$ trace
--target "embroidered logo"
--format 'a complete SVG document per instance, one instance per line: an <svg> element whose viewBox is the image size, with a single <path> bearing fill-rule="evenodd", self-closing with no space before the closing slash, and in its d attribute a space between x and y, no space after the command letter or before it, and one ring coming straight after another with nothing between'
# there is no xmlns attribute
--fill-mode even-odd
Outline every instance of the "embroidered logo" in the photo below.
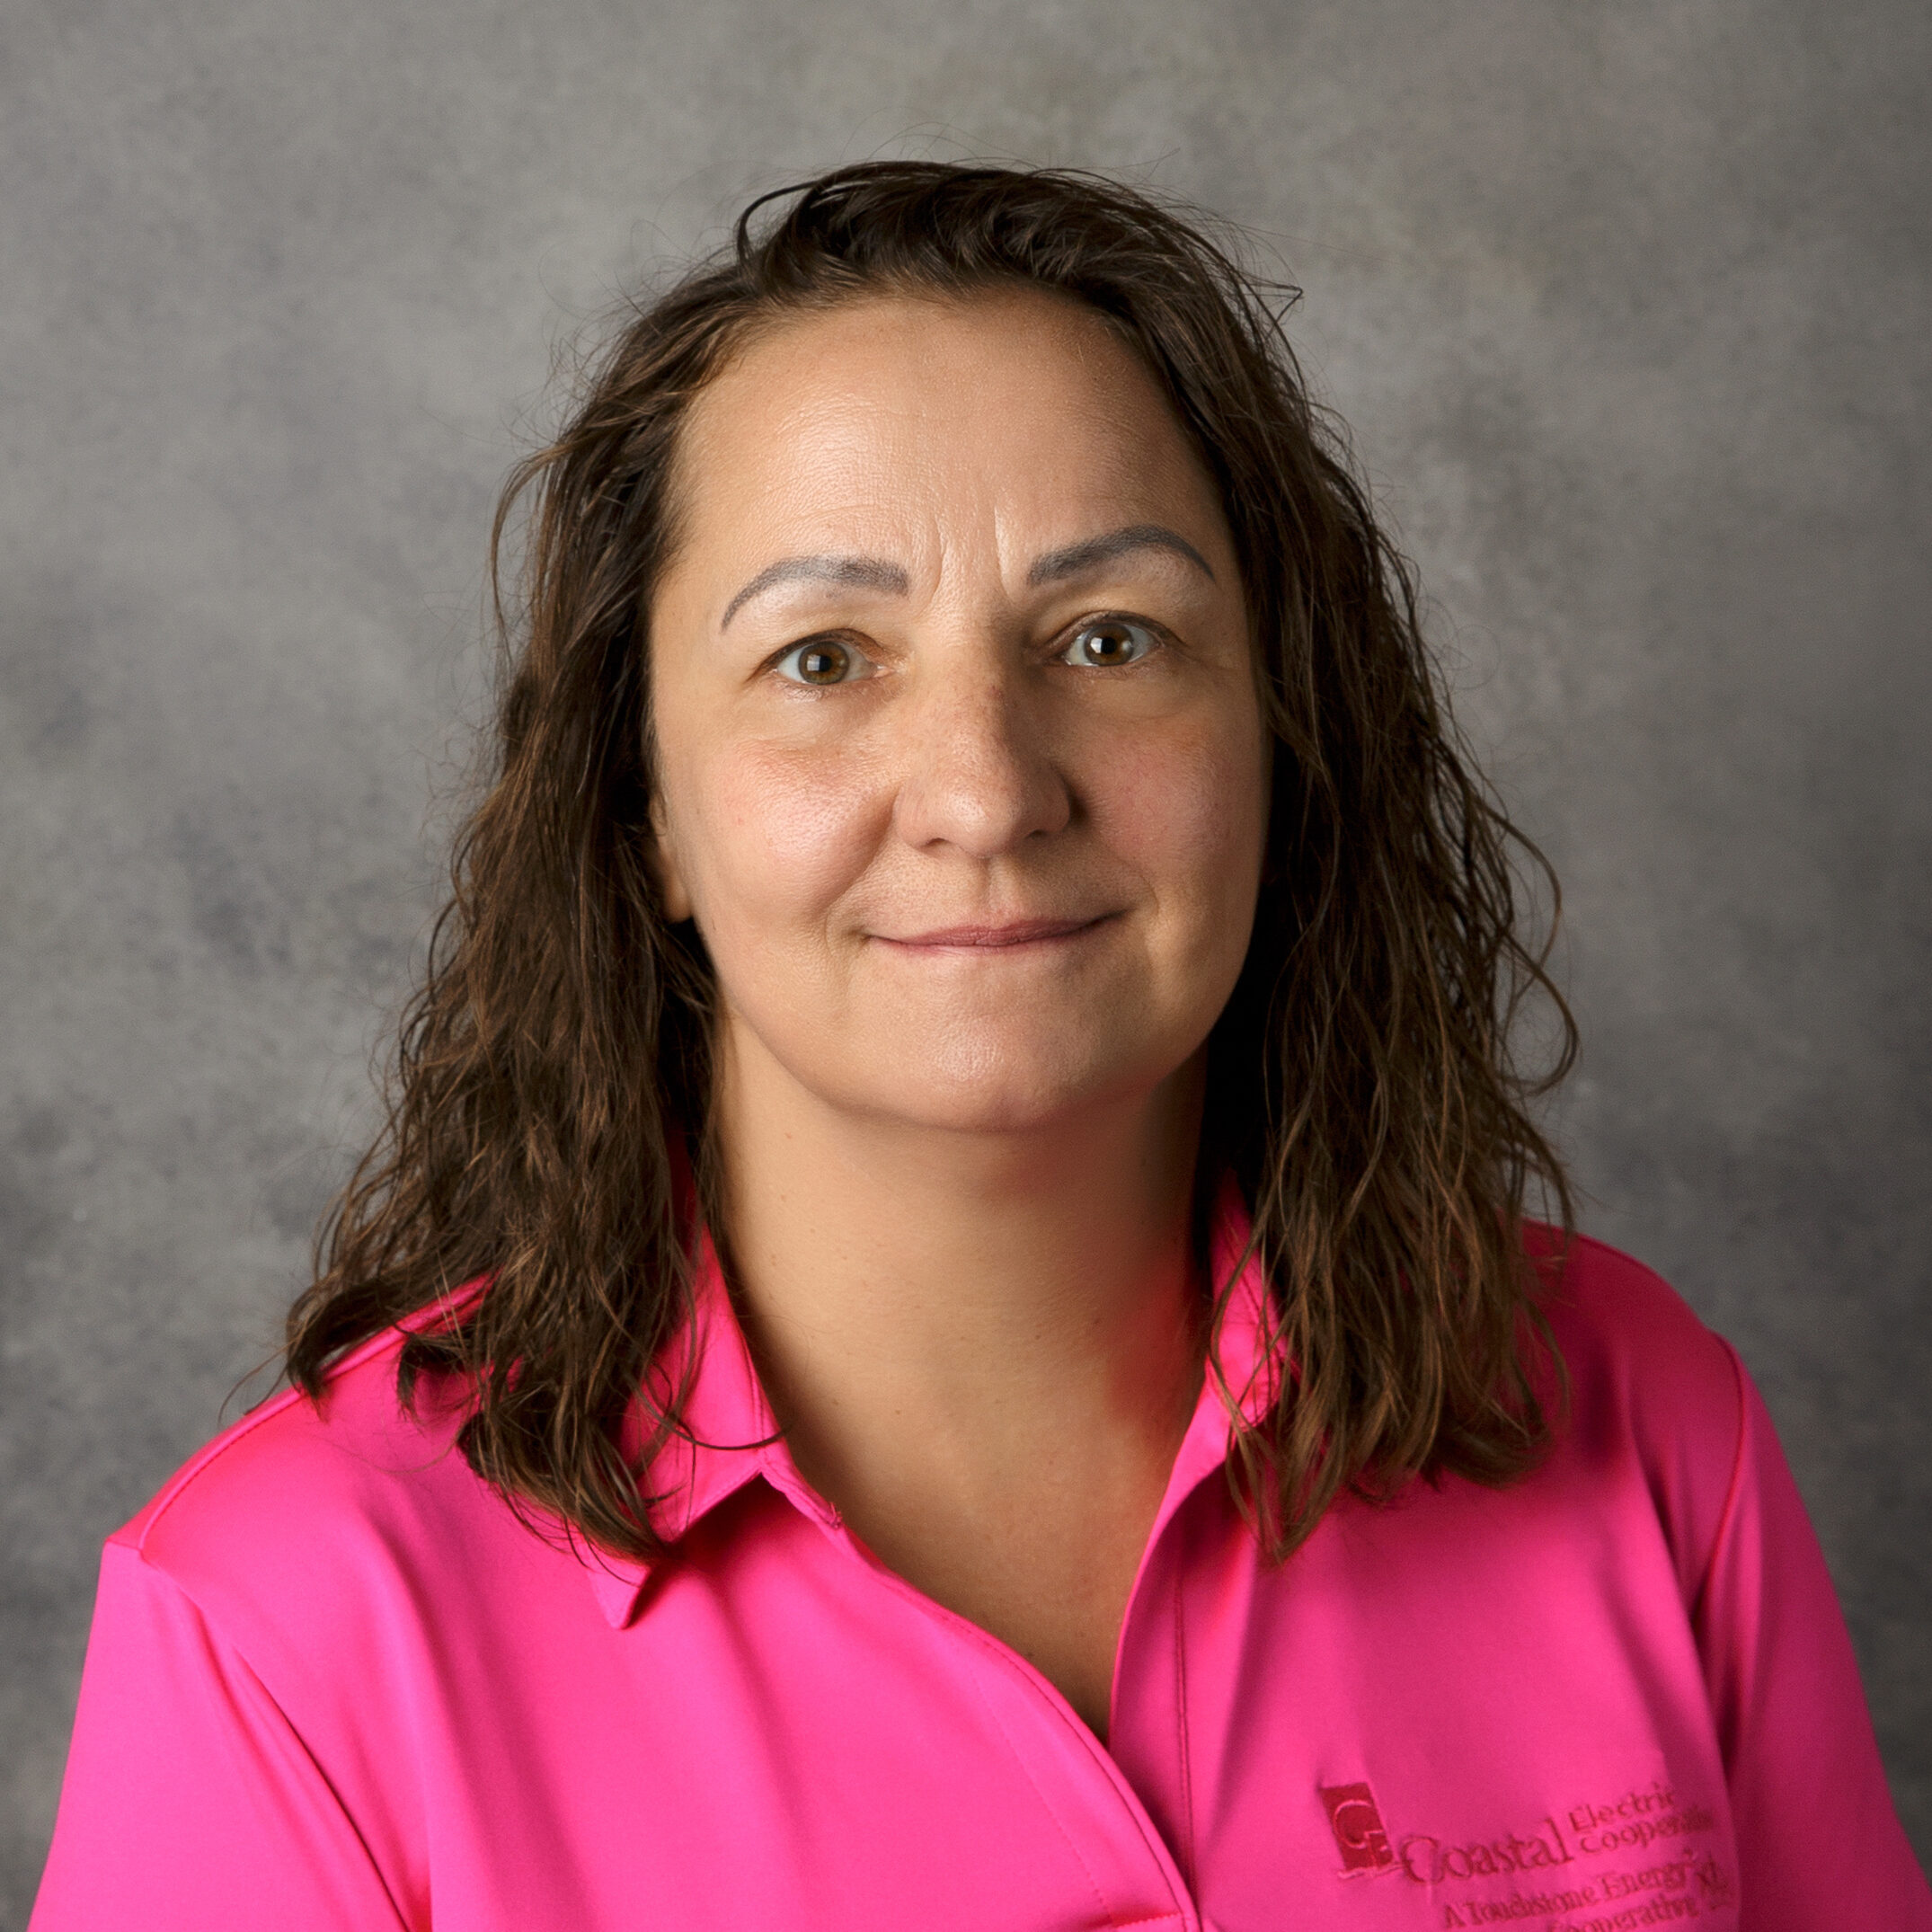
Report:
<svg viewBox="0 0 1932 1932"><path fill-rule="evenodd" d="M1673 1786L1662 1778L1546 1812L1532 1825L1482 1839L1406 1830L1412 1820L1398 1816L1403 1830L1393 1841L1368 1783L1316 1787L1342 1859L1341 1879L1398 1873L1433 1893L1429 1906L1447 1929L1537 1919L1556 1931L1559 1917L1572 1932L1645 1927L1726 1911L1735 1897L1733 1875L1703 1839L1720 1827L1709 1807L1680 1799Z"/></svg>
<svg viewBox="0 0 1932 1932"><path fill-rule="evenodd" d="M1365 1782L1341 1786L1318 1787L1342 1859L1343 1874L1380 1872L1394 1866L1396 1860L1370 1788Z"/></svg>

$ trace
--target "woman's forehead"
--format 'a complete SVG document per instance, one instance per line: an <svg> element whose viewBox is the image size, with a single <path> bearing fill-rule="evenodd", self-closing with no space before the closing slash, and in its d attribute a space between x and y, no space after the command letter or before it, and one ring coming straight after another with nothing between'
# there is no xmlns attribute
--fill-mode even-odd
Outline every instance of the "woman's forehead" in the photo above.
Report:
<svg viewBox="0 0 1932 1932"><path fill-rule="evenodd" d="M1134 351L1098 313L1045 291L1021 288L943 298L905 294L871 297L762 326L694 404L680 445L678 490L687 537L802 538L814 530L1016 520L1063 541L1086 534L1086 527L1179 518L1219 530L1214 492L1160 388Z"/></svg>

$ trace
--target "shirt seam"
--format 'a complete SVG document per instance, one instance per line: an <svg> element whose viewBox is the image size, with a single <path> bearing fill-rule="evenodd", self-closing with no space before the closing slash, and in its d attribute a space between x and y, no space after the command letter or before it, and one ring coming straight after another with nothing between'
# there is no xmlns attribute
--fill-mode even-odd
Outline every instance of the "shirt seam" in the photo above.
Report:
<svg viewBox="0 0 1932 1932"><path fill-rule="evenodd" d="M291 1389L270 1399L199 1450L172 1478L145 1511L138 1536L129 1540L121 1530L108 1538L108 1541L134 1548L146 1564L147 1541L179 1499L206 1470L262 1426L302 1399L300 1392ZM161 1575L169 1573L150 1564Z"/></svg>
<svg viewBox="0 0 1932 1932"><path fill-rule="evenodd" d="M270 1397L192 1455L161 1490L137 1519L141 1525L137 1537L129 1539L121 1529L108 1537L108 1542L135 1548L146 1562L146 1543L180 1497L208 1469L261 1427L308 1398L303 1390L289 1387ZM405 1334L400 1326L393 1325L370 1337L325 1369L325 1380L332 1384L342 1376L398 1345Z"/></svg>
<svg viewBox="0 0 1932 1932"><path fill-rule="evenodd" d="M144 1548L135 1547L129 1552L142 1567L191 1607L207 1634L233 1657L237 1666L245 1672L283 1725L332 1800L345 1826L356 1840L400 1928L408 1928L413 1922L401 1907L385 1871L342 1795L314 1751L306 1737L244 1649L222 1627L196 1594L182 1581L148 1557Z"/></svg>
<svg viewBox="0 0 1932 1932"><path fill-rule="evenodd" d="M1187 1864L1185 1875L1192 1888L1198 1881L1199 1864L1197 1855L1190 1745L1184 1609L1184 1599L1177 1564L1174 1585L1175 1721L1178 1749L1182 1832Z"/></svg>
<svg viewBox="0 0 1932 1932"><path fill-rule="evenodd" d="M1705 1554L1688 1608L1694 1625L1701 1617L1719 1553L1728 1535L1740 1505L1745 1471L1749 1407L1745 1371L1739 1353L1727 1339L1712 1332L1731 1367L1738 1412L1733 1466L1723 1506L1708 1547Z"/></svg>

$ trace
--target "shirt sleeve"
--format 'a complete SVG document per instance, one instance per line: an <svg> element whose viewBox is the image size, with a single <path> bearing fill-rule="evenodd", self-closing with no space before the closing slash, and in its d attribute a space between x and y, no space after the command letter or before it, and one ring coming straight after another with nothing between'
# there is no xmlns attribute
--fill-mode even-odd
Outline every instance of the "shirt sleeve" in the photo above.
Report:
<svg viewBox="0 0 1932 1932"><path fill-rule="evenodd" d="M98 1932L139 1926L146 1932L344 1932L347 1928L391 1932L405 1924L356 1829L323 1772L261 1680L182 1590L127 1544L108 1544L54 1839L29 1932Z"/></svg>
<svg viewBox="0 0 1932 1932"><path fill-rule="evenodd" d="M1741 1932L1812 1932L1840 1926L1932 1932L1932 1898L1892 1805L1848 1634L1823 1557L1761 1398L1732 1351L1743 1405L1736 1468L1695 1612L1696 1630L1726 1766L1741 1866Z"/></svg>

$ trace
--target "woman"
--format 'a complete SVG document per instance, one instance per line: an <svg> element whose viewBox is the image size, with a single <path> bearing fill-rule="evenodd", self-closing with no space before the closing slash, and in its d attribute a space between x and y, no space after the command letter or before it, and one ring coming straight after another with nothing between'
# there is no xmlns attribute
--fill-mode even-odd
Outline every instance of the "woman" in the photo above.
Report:
<svg viewBox="0 0 1932 1932"><path fill-rule="evenodd" d="M291 1392L229 1431L110 1545L63 1810L36 1926L1302 1927L1932 1925L1932 1904L1892 1812L1830 1586L1760 1405L1730 1351L1635 1263L1525 1219L1533 1188L1566 1201L1508 1051L1518 997L1546 984L1514 930L1507 828L1463 763L1431 685L1408 580L1311 410L1261 295L1197 228L1118 187L1082 176L897 164L841 170L740 223L735 249L634 317L506 504L535 495L492 786L465 836L430 975L407 1024L389 1130L349 1191L289 1331Z"/></svg>

